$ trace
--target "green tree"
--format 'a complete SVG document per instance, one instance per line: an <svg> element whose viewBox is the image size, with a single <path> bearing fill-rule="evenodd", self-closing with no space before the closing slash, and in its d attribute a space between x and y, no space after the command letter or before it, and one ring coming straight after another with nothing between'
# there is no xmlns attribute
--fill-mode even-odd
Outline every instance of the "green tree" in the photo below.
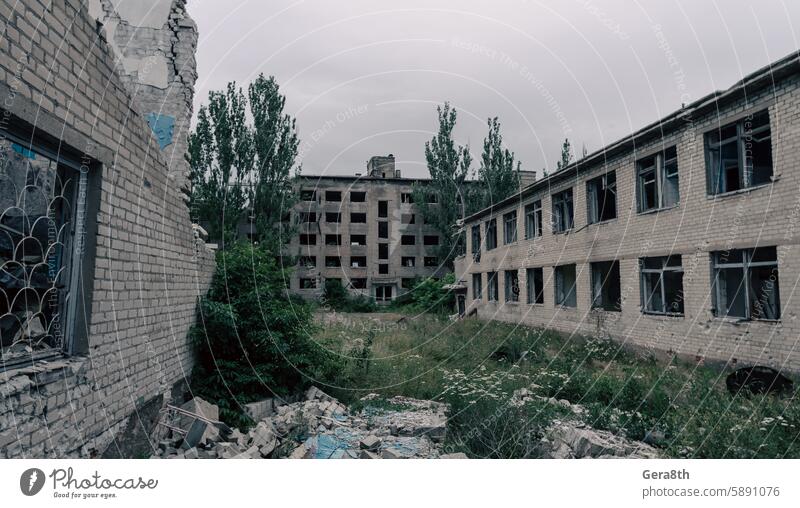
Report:
<svg viewBox="0 0 800 508"><path fill-rule="evenodd" d="M561 151L561 155L560 159L557 164L557 169L559 170L565 167L571 163L573 159L573 155L571 146L570 142L568 138L566 138L562 146Z"/></svg>
<svg viewBox="0 0 800 508"><path fill-rule="evenodd" d="M210 91L208 103L199 109L197 127L189 136L188 156L191 167L190 179L191 185L190 205L194 213L207 228L210 237L228 246L236 237L237 227L248 212L254 217L256 238L259 242L268 244L275 253L281 241L280 232L284 237L292 232L281 228L281 219L295 202L292 180L299 145L295 120L284 112L285 100L274 77L266 78L262 73L248 87L247 94L232 81L224 92Z"/></svg>
<svg viewBox="0 0 800 508"><path fill-rule="evenodd" d="M483 150L478 173L481 208L487 207L502 200L515 193L519 190L519 178L520 162L515 160L515 154L509 150L503 147L499 118L495 117L488 120L489 131L483 145Z"/></svg>
<svg viewBox="0 0 800 508"><path fill-rule="evenodd" d="M437 107L439 126L438 133L425 146L426 163L431 179L428 183L415 185L414 200L426 222L438 231L440 235L438 254L440 263L451 268L453 260L463 246L463 240L455 234L454 225L468 213L471 200L467 199L466 181L469 174L472 160L468 147L457 145L454 141L452 135L457 119L457 111L446 102L443 106Z"/></svg>

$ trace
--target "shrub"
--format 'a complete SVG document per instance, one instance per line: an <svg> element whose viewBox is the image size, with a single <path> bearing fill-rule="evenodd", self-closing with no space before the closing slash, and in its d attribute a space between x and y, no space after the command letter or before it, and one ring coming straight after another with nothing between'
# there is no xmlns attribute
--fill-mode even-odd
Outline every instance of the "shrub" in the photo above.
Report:
<svg viewBox="0 0 800 508"><path fill-rule="evenodd" d="M324 285L324 291L322 299L322 304L334 310L345 312L373 312L378 308L373 299L361 294L355 296L351 295L338 279L326 279Z"/></svg>
<svg viewBox="0 0 800 508"><path fill-rule="evenodd" d="M284 286L289 277L285 270L281 269L274 256L262 248L242 243L218 253L216 271L207 296L201 301L198 319L190 334L197 348L198 357L193 378L193 388L203 397L219 405L222 419L234 425L244 425L246 421L241 409L244 404L276 394L285 395L303 389L310 381L331 379L339 368L336 357L319 346L312 337L315 331L310 306L299 299L290 297Z"/></svg>
<svg viewBox="0 0 800 508"><path fill-rule="evenodd" d="M453 292L444 289L444 285L455 283L455 274L449 273L441 279L437 279L430 277L423 279L414 285L412 290L401 297L400 302L417 312L424 312L434 314L450 314L454 312L455 296Z"/></svg>

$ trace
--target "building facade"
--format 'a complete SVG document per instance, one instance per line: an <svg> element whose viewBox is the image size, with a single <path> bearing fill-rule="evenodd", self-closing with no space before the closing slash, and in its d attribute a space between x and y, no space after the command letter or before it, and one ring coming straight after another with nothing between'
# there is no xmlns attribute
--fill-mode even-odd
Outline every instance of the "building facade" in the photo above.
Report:
<svg viewBox="0 0 800 508"><path fill-rule="evenodd" d="M796 53L748 76L729 89L712 94L639 131L527 187L518 194L467 218L464 224L468 253L455 261L458 282L467 287L466 312L480 317L544 327L572 334L611 337L624 343L700 359L711 359L733 364L758 364L799 371L800 302L794 291L800 277L800 157L800 62Z"/></svg>
<svg viewBox="0 0 800 508"><path fill-rule="evenodd" d="M377 303L386 303L409 290L416 279L442 276L445 272L437 255L440 240L438 232L424 223L413 197L414 185L425 181L403 178L395 167L394 156L371 157L365 175L345 176L305 176L301 178L299 201L292 212L298 229L289 245L289 253L299 259L289 284L291 291L308 299L318 299L323 293L325 280L337 279L352 292L374 298ZM434 204L437 197L431 196L429 200Z"/></svg>

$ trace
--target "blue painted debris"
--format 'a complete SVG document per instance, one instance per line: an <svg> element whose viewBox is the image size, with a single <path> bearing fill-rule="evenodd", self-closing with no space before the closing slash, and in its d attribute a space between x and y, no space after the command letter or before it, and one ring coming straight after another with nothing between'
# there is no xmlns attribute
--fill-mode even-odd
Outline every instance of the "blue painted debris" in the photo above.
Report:
<svg viewBox="0 0 800 508"><path fill-rule="evenodd" d="M154 133L162 150L173 142L173 138L175 121L174 117L167 115L162 115L154 113L150 113L145 117L151 129Z"/></svg>

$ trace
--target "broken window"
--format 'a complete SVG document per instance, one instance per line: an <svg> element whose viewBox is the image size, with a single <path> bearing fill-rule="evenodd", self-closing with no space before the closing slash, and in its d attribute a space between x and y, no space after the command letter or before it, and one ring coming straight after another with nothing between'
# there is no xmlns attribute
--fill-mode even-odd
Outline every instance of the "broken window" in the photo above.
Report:
<svg viewBox="0 0 800 508"><path fill-rule="evenodd" d="M350 259L350 263L352 268L365 268L367 265L367 258L364 256L351 256Z"/></svg>
<svg viewBox="0 0 800 508"><path fill-rule="evenodd" d="M301 223L311 223L316 222L316 213L314 212L300 212L299 214L299 218Z"/></svg>
<svg viewBox="0 0 800 508"><path fill-rule="evenodd" d="M339 246L342 244L341 235L330 234L326 234L328 235L325 235L325 244L329 246Z"/></svg>
<svg viewBox="0 0 800 508"><path fill-rule="evenodd" d="M643 311L647 313L682 315L684 311L683 294L683 272L681 256L677 255L668 256L640 258L640 276L642 307Z"/></svg>
<svg viewBox="0 0 800 508"><path fill-rule="evenodd" d="M481 239L480 228L479 224L471 227L471 250L474 262L480 262L481 256Z"/></svg>
<svg viewBox="0 0 800 508"><path fill-rule="evenodd" d="M403 256L405 257L401 257L401 265L404 267L415 267L415 260L416 258L412 256L411 257L407 257Z"/></svg>
<svg viewBox="0 0 800 508"><path fill-rule="evenodd" d="M82 253L86 235L86 198L88 183L88 168L27 145L22 145L3 137L0 141L0 256L0 338L1 368L8 368L17 363L57 356L70 351L78 303L79 274L81 270L81 256L72 253Z"/></svg>
<svg viewBox="0 0 800 508"><path fill-rule="evenodd" d="M438 257L434 256L428 256L424 257L424 266L427 267L437 267L438 265Z"/></svg>
<svg viewBox="0 0 800 508"><path fill-rule="evenodd" d="M777 252L775 247L760 247L762 248L712 252L714 309L715 315L726 318L775 320L780 319L780 304L778 278Z"/></svg>
<svg viewBox="0 0 800 508"><path fill-rule="evenodd" d="M378 258L382 260L388 259L389 257L389 245L385 243L382 243L378 245L379 250L379 254Z"/></svg>
<svg viewBox="0 0 800 508"><path fill-rule="evenodd" d="M341 192L339 191L326 191L325 196L325 200L329 202L341 202Z"/></svg>
<svg viewBox="0 0 800 508"><path fill-rule="evenodd" d="M382 221L378 223L378 238L384 239L388 239L389 235L388 230L388 222L384 221Z"/></svg>
<svg viewBox="0 0 800 508"><path fill-rule="evenodd" d="M402 235L401 238L401 245L415 245L416 240L414 235Z"/></svg>
<svg viewBox="0 0 800 508"><path fill-rule="evenodd" d="M414 202L413 195L410 193L401 193L401 203L408 204L413 204Z"/></svg>
<svg viewBox="0 0 800 508"><path fill-rule="evenodd" d="M352 279L351 280L351 284L350 284L353 289L366 289L367 287L367 279L365 278L354 278Z"/></svg>
<svg viewBox="0 0 800 508"><path fill-rule="evenodd" d="M527 301L528 304L544 304L543 291L543 269L539 267L540 268L530 268L526 269Z"/></svg>
<svg viewBox="0 0 800 508"><path fill-rule="evenodd" d="M341 221L341 213L335 212L326 212L326 222L331 223L340 223Z"/></svg>
<svg viewBox="0 0 800 508"><path fill-rule="evenodd" d="M554 267L555 305L560 305L566 307L577 307L576 288L576 264L565 265Z"/></svg>
<svg viewBox="0 0 800 508"><path fill-rule="evenodd" d="M303 201L316 201L316 191L312 190L301 190L300 195L300 199Z"/></svg>
<svg viewBox="0 0 800 508"><path fill-rule="evenodd" d="M515 209L514 211L504 214L503 218L504 228L504 243L508 244L516 242L517 238L517 213Z"/></svg>
<svg viewBox="0 0 800 508"><path fill-rule="evenodd" d="M402 278L401 281L401 287L405 289L413 289L417 282L417 278Z"/></svg>
<svg viewBox="0 0 800 508"><path fill-rule="evenodd" d="M587 213L588 223L590 224L612 220L617 217L616 205L616 180L615 173L613 171L587 181Z"/></svg>
<svg viewBox="0 0 800 508"><path fill-rule="evenodd" d="M571 188L564 191L557 193L552 196L552 208L553 230L554 233L564 232L572 229L574 224L573 192Z"/></svg>
<svg viewBox="0 0 800 508"><path fill-rule="evenodd" d="M518 302L520 289L519 286L518 270L506 270L504 276L505 274L504 294L506 302Z"/></svg>
<svg viewBox="0 0 800 508"><path fill-rule="evenodd" d="M379 201L378 204L378 217L381 218L387 218L388 216L388 201Z"/></svg>
<svg viewBox="0 0 800 508"><path fill-rule="evenodd" d="M300 282L300 289L316 289L316 279L312 278L301 278L299 282Z"/></svg>
<svg viewBox="0 0 800 508"><path fill-rule="evenodd" d="M341 257L339 256L326 256L325 259L325 266L330 268L331 267L341 267Z"/></svg>
<svg viewBox="0 0 800 508"><path fill-rule="evenodd" d="M365 213L360 213L355 212L351 213L351 218L350 222L353 223L366 223L367 221L367 214Z"/></svg>
<svg viewBox="0 0 800 508"><path fill-rule="evenodd" d="M299 239L300 245L316 245L316 235L312 234L300 234Z"/></svg>
<svg viewBox="0 0 800 508"><path fill-rule="evenodd" d="M366 192L360 191L352 191L350 194L350 201L353 202L365 202L366 200Z"/></svg>
<svg viewBox="0 0 800 508"><path fill-rule="evenodd" d="M486 251L493 249L497 247L497 223L495 217L486 222L485 226L486 240Z"/></svg>
<svg viewBox="0 0 800 508"><path fill-rule="evenodd" d="M525 206L525 239L531 239L537 237L542 236L542 204L540 199L534 202Z"/></svg>
<svg viewBox="0 0 800 508"><path fill-rule="evenodd" d="M401 223L404 224L415 224L415 214L402 214L401 217Z"/></svg>
<svg viewBox="0 0 800 508"><path fill-rule="evenodd" d="M391 301L392 297L392 286L386 286L382 285L375 287L375 295L376 301L383 302L387 301ZM387 274L388 272L388 265L387 267Z"/></svg>
<svg viewBox="0 0 800 508"><path fill-rule="evenodd" d="M619 261L608 261L591 263L592 299L592 307L610 311L621 311L621 290Z"/></svg>
<svg viewBox="0 0 800 508"><path fill-rule="evenodd" d="M301 256L298 263L300 267L308 269L309 268L316 268L316 256Z"/></svg>
<svg viewBox="0 0 800 508"><path fill-rule="evenodd" d="M439 245L439 236L437 235L424 235L423 239L424 245L430 246L434 246Z"/></svg>
<svg viewBox="0 0 800 508"><path fill-rule="evenodd" d="M671 207L679 203L680 199L677 153L676 147L672 146L660 152L641 159L636 163L637 171L637 204L639 213Z"/></svg>
<svg viewBox="0 0 800 508"><path fill-rule="evenodd" d="M472 274L472 292L473 300L478 300L482 299L482 278L481 274Z"/></svg>
<svg viewBox="0 0 800 508"><path fill-rule="evenodd" d="M388 274L389 272L389 265L387 264L379 264L379 274Z"/></svg>
<svg viewBox="0 0 800 508"><path fill-rule="evenodd" d="M497 276L497 272L487 272L487 297L490 302L499 300L499 292Z"/></svg>
<svg viewBox="0 0 800 508"><path fill-rule="evenodd" d="M725 125L706 134L705 140L708 188L708 193L713 195L725 193L769 183L773 175L771 136L768 112L766 110L746 117L736 122Z"/></svg>

